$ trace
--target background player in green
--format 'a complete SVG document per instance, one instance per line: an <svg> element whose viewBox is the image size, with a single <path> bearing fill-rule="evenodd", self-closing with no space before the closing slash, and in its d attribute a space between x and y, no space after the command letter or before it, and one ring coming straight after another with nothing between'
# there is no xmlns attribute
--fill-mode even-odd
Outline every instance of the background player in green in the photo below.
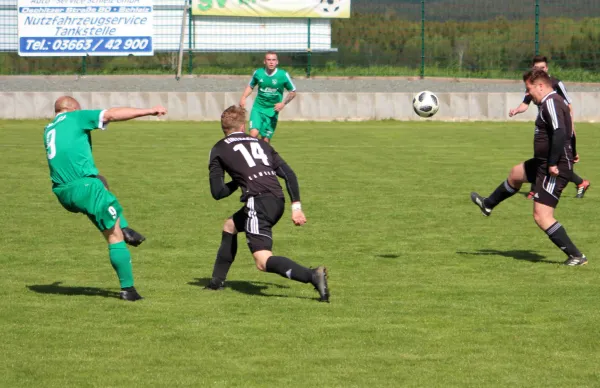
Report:
<svg viewBox="0 0 600 388"><path fill-rule="evenodd" d="M96 129L105 129L108 122L123 121L145 116L161 116L167 113L164 107L158 106L148 109L141 109L125 107L105 110L81 110L80 104L72 97L64 96L57 99L55 103L55 119L45 127L44 138L53 191L64 208L75 213L84 213L104 235L108 243L110 261L118 276L121 288L120 299L132 301L142 299L134 287L130 252L125 244L122 228L127 227L122 208L115 196L106 188L101 180L97 179L98 171L95 165L88 136L89 131Z"/></svg>
<svg viewBox="0 0 600 388"><path fill-rule="evenodd" d="M250 130L249 134L256 138L259 134L264 141L269 142L272 137L277 126L279 112L290 102L296 97L296 88L289 75L285 70L277 68L278 62L277 53L270 51L265 54L264 65L266 67L257 69L254 73L240 100L240 106L245 107L246 99L252 92L255 86L258 85L258 92L251 111L249 125ZM284 89L288 90L289 93L283 99Z"/></svg>

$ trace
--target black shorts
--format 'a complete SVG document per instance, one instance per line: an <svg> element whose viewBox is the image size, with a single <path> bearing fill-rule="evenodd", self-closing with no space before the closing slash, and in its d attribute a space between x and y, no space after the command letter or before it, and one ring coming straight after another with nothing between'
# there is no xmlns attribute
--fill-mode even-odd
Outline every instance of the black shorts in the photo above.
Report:
<svg viewBox="0 0 600 388"><path fill-rule="evenodd" d="M547 162L544 160L533 158L524 162L525 171L528 181L534 184L534 201L551 207L556 208L560 197L563 190L571 180L572 174L572 166L567 162L560 162L557 166L559 170L559 175L555 177L550 175L548 172Z"/></svg>
<svg viewBox="0 0 600 388"><path fill-rule="evenodd" d="M262 250L272 250L273 243L272 236L272 228L279 220L284 212L285 200L281 198L269 195L254 197L249 197L245 205L232 216L237 232L245 231L248 245L252 253Z"/></svg>

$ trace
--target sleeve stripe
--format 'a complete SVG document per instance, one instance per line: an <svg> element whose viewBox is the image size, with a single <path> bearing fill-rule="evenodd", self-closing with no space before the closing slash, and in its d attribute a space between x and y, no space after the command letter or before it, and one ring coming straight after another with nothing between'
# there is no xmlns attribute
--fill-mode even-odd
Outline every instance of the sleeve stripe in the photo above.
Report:
<svg viewBox="0 0 600 388"><path fill-rule="evenodd" d="M554 129L555 130L559 128L558 121L555 109L554 100L550 98L546 100L546 105L550 114L552 120L552 124Z"/></svg>
<svg viewBox="0 0 600 388"><path fill-rule="evenodd" d="M558 84L559 87L563 95L568 104L571 104L571 100L568 95L565 87L561 80Z"/></svg>
<svg viewBox="0 0 600 388"><path fill-rule="evenodd" d="M291 79L292 78L288 75L290 74L286 72L286 76L288 80L292 87L293 88L289 91L296 91L296 87Z"/></svg>
<svg viewBox="0 0 600 388"><path fill-rule="evenodd" d="M249 80L248 86L252 87L253 89L254 85L253 87L252 82L256 74L257 70L256 69L251 77L250 82Z"/></svg>
<svg viewBox="0 0 600 388"><path fill-rule="evenodd" d="M105 130L106 128L106 126L104 122L104 114L106 111L107 110L102 110L99 115L98 122L98 129Z"/></svg>

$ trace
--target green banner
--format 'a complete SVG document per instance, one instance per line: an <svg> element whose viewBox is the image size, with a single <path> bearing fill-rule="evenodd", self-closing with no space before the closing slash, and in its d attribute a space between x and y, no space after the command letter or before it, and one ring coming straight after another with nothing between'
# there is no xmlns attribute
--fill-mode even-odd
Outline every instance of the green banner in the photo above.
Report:
<svg viewBox="0 0 600 388"><path fill-rule="evenodd" d="M350 6L351 0L192 0L192 14L206 16L269 17L275 17L288 18L292 17L305 18L350 18Z"/></svg>

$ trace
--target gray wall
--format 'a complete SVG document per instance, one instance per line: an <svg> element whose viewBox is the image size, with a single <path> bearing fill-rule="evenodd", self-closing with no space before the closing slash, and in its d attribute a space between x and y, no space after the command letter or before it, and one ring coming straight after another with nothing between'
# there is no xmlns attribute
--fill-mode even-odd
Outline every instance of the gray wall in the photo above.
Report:
<svg viewBox="0 0 600 388"><path fill-rule="evenodd" d="M280 120L313 120L317 121L342 120L378 120L385 119L408 120L446 120L499 121L508 120L508 111L519 105L524 93L511 92L491 93L484 92L438 93L440 108L438 114L431 119L421 119L412 110L413 93L369 93L337 92L325 93L305 92L299 93L294 101L287 106L280 116ZM0 119L25 119L48 118L53 117L53 102L60 96L66 94L71 95L79 100L83 108L100 109L116 106L150 107L159 104L165 105L169 112L163 120L182 120L205 121L219 120L221 112L227 107L239 102L241 92L44 92L0 92ZM569 94L573 101L576 122L600 122L600 92L573 92ZM514 118L518 120L531 120L535 117L537 110L533 104L527 112ZM247 100L247 107L251 107L252 97Z"/></svg>

